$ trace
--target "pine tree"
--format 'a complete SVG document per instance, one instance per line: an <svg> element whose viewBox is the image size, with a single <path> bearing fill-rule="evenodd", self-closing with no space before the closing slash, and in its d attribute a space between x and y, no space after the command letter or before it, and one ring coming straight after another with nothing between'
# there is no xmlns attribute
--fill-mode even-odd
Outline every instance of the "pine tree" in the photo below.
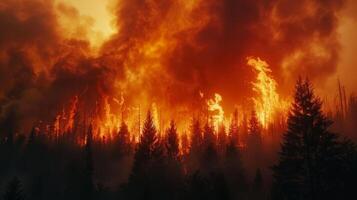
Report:
<svg viewBox="0 0 357 200"><path fill-rule="evenodd" d="M181 136L181 143L182 153L184 157L188 155L187 154L189 153L190 148L190 144L188 135L184 132Z"/></svg>
<svg viewBox="0 0 357 200"><path fill-rule="evenodd" d="M250 145L254 145L255 147L259 147L261 144L261 127L260 122L259 122L255 111L252 111L251 117L249 121L248 132L249 135L248 142L249 140L248 145L250 142Z"/></svg>
<svg viewBox="0 0 357 200"><path fill-rule="evenodd" d="M130 135L129 133L127 124L123 121L122 121L118 134L118 144L119 152L121 156L129 153L131 149L130 144Z"/></svg>
<svg viewBox="0 0 357 200"><path fill-rule="evenodd" d="M129 199L134 199L153 198L151 179L154 175L152 174L153 170L153 165L154 161L157 157L161 156L162 150L161 151L162 145L157 136L157 132L156 128L154 124L153 117L151 111L148 111L141 136L140 135L140 140L135 152L134 159L133 167L130 175L129 180L127 187L126 194Z"/></svg>
<svg viewBox="0 0 357 200"><path fill-rule="evenodd" d="M238 123L238 111L236 108L235 110L232 117L229 128L229 136L235 144L236 145L238 145L240 141L239 142L238 128L239 130Z"/></svg>
<svg viewBox="0 0 357 200"><path fill-rule="evenodd" d="M20 180L16 177L14 177L8 184L6 188L5 194L3 195L3 199L6 200L23 200L25 199L22 188Z"/></svg>
<svg viewBox="0 0 357 200"><path fill-rule="evenodd" d="M193 119L192 122L191 127L190 142L190 146L188 158L188 168L190 171L190 173L192 173L199 169L200 162L202 158L203 143L203 139L201 127L199 120L197 120Z"/></svg>
<svg viewBox="0 0 357 200"><path fill-rule="evenodd" d="M339 144L337 135L327 131L332 122L326 118L322 112L321 106L322 104L319 98L315 96L313 90L309 81L299 78L296 85L294 98L288 119L288 128L283 137L283 141L279 155L279 163L273 167L274 183L273 197L276 199L323 199L337 199L339 198L334 191L339 191L337 185L343 180L330 179L334 177L339 169L340 162Z"/></svg>
<svg viewBox="0 0 357 200"><path fill-rule="evenodd" d="M192 154L199 154L202 148L203 142L202 132L201 127L199 120L194 120L192 121L191 130L191 148L190 150Z"/></svg>
<svg viewBox="0 0 357 200"><path fill-rule="evenodd" d="M207 123L206 123L204 127L203 142L203 147L202 145L203 151L202 158L200 167L203 171L204 172L208 174L213 172L217 170L219 167L219 160L216 143L216 139L213 127Z"/></svg>
<svg viewBox="0 0 357 200"><path fill-rule="evenodd" d="M173 120L170 122L170 126L166 132L167 141L166 142L166 147L167 153L169 158L173 160L178 160L179 158L179 141L176 126L174 121Z"/></svg>
<svg viewBox="0 0 357 200"><path fill-rule="evenodd" d="M224 124L222 123L219 128L217 138L217 146L218 152L222 155L224 154L227 144L227 136Z"/></svg>
<svg viewBox="0 0 357 200"><path fill-rule="evenodd" d="M180 157L179 140L175 123L172 119L170 126L166 132L167 134L166 141L167 163L166 169L165 171L167 172L166 176L167 188L169 195L165 198L174 199L178 198L183 189L184 181L184 176L181 159Z"/></svg>
<svg viewBox="0 0 357 200"><path fill-rule="evenodd" d="M213 146L215 147L216 143L216 139L215 132L213 126L208 123L206 123L204 127L203 134L203 145L204 147Z"/></svg>
<svg viewBox="0 0 357 200"><path fill-rule="evenodd" d="M262 163L262 146L261 131L262 131L260 123L258 120L257 116L255 111L252 111L251 117L249 121L248 128L248 134L247 149L249 157L254 158L256 159L250 159L250 168L255 168L259 167Z"/></svg>
<svg viewBox="0 0 357 200"><path fill-rule="evenodd" d="M236 144L236 141L234 140L230 137L230 139L226 148L224 164L224 173L228 183L228 187L230 188L230 193L231 199L245 199L246 192L247 188L247 186L244 167L243 165L241 153L239 148Z"/></svg>
<svg viewBox="0 0 357 200"><path fill-rule="evenodd" d="M93 175L94 170L93 163L93 152L92 148L93 142L93 130L92 125L90 125L87 133L85 147L85 165L84 172L83 195L84 199L93 199L94 190Z"/></svg>

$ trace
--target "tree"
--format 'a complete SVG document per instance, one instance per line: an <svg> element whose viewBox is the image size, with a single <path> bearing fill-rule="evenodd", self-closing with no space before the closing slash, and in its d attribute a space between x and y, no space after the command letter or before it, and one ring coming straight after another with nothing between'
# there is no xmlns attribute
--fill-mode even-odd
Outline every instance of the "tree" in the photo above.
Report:
<svg viewBox="0 0 357 200"><path fill-rule="evenodd" d="M182 168L180 156L179 141L179 140L175 123L172 119L170 126L166 132L166 149L167 155L166 160L167 164L166 169L162 170L166 172L166 175L165 180L166 178L167 192L172 195L165 198L173 199L178 198L184 184L184 178L183 180L184 174Z"/></svg>
<svg viewBox="0 0 357 200"><path fill-rule="evenodd" d="M90 125L87 133L85 147L85 162L84 175L83 194L84 199L93 199L94 190L93 175L94 168L93 165L93 152L92 148L93 138L93 130L92 125Z"/></svg>
<svg viewBox="0 0 357 200"><path fill-rule="evenodd" d="M190 147L189 151L188 160L189 170L192 172L194 172L199 169L200 161L202 159L203 139L201 127L199 120L193 118L191 126L191 130L190 139L191 139L190 143Z"/></svg>
<svg viewBox="0 0 357 200"><path fill-rule="evenodd" d="M140 140L135 152L134 159L133 167L130 175L128 184L126 187L126 194L129 199L134 199L153 198L152 186L151 181L154 160L162 153L161 150L162 144L159 140L157 136L157 132L156 128L154 124L153 117L151 111L148 111L144 124L142 133L140 137Z"/></svg>
<svg viewBox="0 0 357 200"><path fill-rule="evenodd" d="M168 157L173 160L178 160L179 158L179 141L176 126L174 121L173 120L170 122L170 126L166 132L167 141L166 142L166 148Z"/></svg>
<svg viewBox="0 0 357 200"><path fill-rule="evenodd" d="M130 145L130 136L127 124L123 121L122 121L118 134L118 147L119 153L121 156L129 153L131 148Z"/></svg>
<svg viewBox="0 0 357 200"><path fill-rule="evenodd" d="M247 186L244 167L243 165L242 158L239 147L236 145L236 141L234 140L230 137L230 139L226 148L224 159L224 172L228 185L231 199L245 199L246 189L247 191Z"/></svg>
<svg viewBox="0 0 357 200"><path fill-rule="evenodd" d="M213 126L208 123L206 123L204 127L203 134L203 146L206 147L211 146L209 145L215 146L216 144L216 139L215 132Z"/></svg>
<svg viewBox="0 0 357 200"><path fill-rule="evenodd" d="M206 123L204 127L203 142L203 146L202 144L203 151L201 161L201 166L200 166L203 171L204 172L208 174L213 172L217 170L220 166L219 167L219 162L216 142L216 138L215 136L213 127L207 123Z"/></svg>
<svg viewBox="0 0 357 200"><path fill-rule="evenodd" d="M202 132L201 127L199 120L194 120L192 121L191 130L191 148L190 150L192 154L199 154L199 153L201 150L203 142Z"/></svg>
<svg viewBox="0 0 357 200"><path fill-rule="evenodd" d="M238 111L236 108L233 114L233 116L230 123L229 130L229 137L231 138L235 145L238 145L240 141L239 142L238 128L239 130L238 123Z"/></svg>
<svg viewBox="0 0 357 200"><path fill-rule="evenodd" d="M253 147L257 148L261 146L261 127L260 122L259 122L255 111L252 111L250 121L249 119L248 134L248 145L252 145L250 146Z"/></svg>
<svg viewBox="0 0 357 200"><path fill-rule="evenodd" d="M295 95L288 118L288 127L283 136L283 140L279 154L279 162L273 168L274 184L273 197L277 199L337 199L342 196L336 191L340 191L341 186L338 186L343 182L342 178L337 175L338 171L343 170L341 167L344 162L340 158L344 151L338 139L337 135L329 131L328 129L332 122L326 118L321 109L322 103L320 99L315 96L309 80L303 80L299 78L295 87Z"/></svg>
<svg viewBox="0 0 357 200"><path fill-rule="evenodd" d="M227 144L227 136L224 124L222 123L219 128L217 138L217 148L221 155L223 155L225 151Z"/></svg>
<svg viewBox="0 0 357 200"><path fill-rule="evenodd" d="M3 195L3 199L6 200L23 200L25 199L22 188L20 180L16 177L14 177L8 184L6 188L5 194Z"/></svg>
<svg viewBox="0 0 357 200"><path fill-rule="evenodd" d="M262 150L261 127L260 122L259 122L255 111L252 111L248 126L248 134L247 149L249 157L254 158L256 159L250 159L251 161L250 165L251 164L250 168L255 168L259 167L262 163L261 161L262 155Z"/></svg>

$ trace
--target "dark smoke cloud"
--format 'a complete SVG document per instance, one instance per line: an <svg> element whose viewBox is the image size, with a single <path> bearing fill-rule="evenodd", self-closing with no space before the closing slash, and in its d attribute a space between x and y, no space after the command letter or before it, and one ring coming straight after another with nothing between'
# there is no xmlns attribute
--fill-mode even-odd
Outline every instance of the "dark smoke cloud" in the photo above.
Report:
<svg viewBox="0 0 357 200"><path fill-rule="evenodd" d="M58 21L58 17L55 12L56 6L53 1L45 0L21 0L17 1L9 0L5 0L0 2L0 24L2 28L0 33L0 132L3 134L7 132L19 132L27 130L40 120L53 121L57 113L64 108L75 95L78 95L91 88L100 88L100 92L110 90L111 84L108 84L110 77L104 75L108 69L101 67L95 59L90 56L90 50L88 41L64 38L62 30L59 26ZM84 94L93 98L88 98L87 104L94 105L96 100L99 95L99 89L95 89L90 93Z"/></svg>
<svg viewBox="0 0 357 200"><path fill-rule="evenodd" d="M194 6L190 7L188 2L182 1L154 0L134 0L120 1L114 10L118 32L102 46L99 55L93 56L87 39L83 37L67 38L59 26L56 8L53 1L39 0L3 0L0 4L0 24L3 29L0 33L0 129L14 129L24 123L29 127L38 119L50 119L75 95L80 95L85 100L84 107L92 107L101 95L117 95L124 90L127 100L136 103L143 100L154 101L170 107L183 105L192 106L200 91L210 94L217 92L222 94L226 107L232 106L237 103L243 103L252 95L251 84L255 73L246 64L246 56L257 56L268 62L283 91L287 93L298 74L308 75L314 80L324 80L335 72L339 56L339 44L337 38L338 14L344 4L344 0L303 0L299 1L279 0L274 1L262 0L197 0ZM76 11L61 4L58 10L72 16L79 16ZM160 47L160 39L168 44ZM85 28L81 27L81 33L85 35Z"/></svg>

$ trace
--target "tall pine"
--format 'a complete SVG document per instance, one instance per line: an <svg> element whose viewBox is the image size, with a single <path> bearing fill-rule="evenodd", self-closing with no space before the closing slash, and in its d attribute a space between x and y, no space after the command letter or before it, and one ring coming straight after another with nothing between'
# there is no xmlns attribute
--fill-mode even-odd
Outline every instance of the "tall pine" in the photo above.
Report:
<svg viewBox="0 0 357 200"><path fill-rule="evenodd" d="M154 160L160 153L157 148L162 145L158 138L156 129L151 111L148 111L138 145L137 145L134 157L134 161L132 170L129 179L126 192L127 198L132 199L149 199L153 198L152 188L151 181L152 174L150 174L153 168L152 166Z"/></svg>
<svg viewBox="0 0 357 200"><path fill-rule="evenodd" d="M167 141L166 142L166 149L168 157L173 160L178 160L179 158L179 140L177 132L177 129L174 121L173 120L170 122L170 126L166 132Z"/></svg>
<svg viewBox="0 0 357 200"><path fill-rule="evenodd" d="M261 125L258 119L255 111L252 111L250 119L248 125L248 131L247 146L248 156L251 158L256 158L254 159L250 159L248 164L250 169L255 169L261 166L262 164L262 158L264 158L262 154L263 154L262 149L262 141L261 134L262 130Z"/></svg>
<svg viewBox="0 0 357 200"><path fill-rule="evenodd" d="M86 141L84 149L85 157L84 177L83 184L83 192L82 194L84 199L93 199L94 191L93 172L94 172L93 161L93 135L93 130L92 125L90 125L86 136Z"/></svg>
<svg viewBox="0 0 357 200"><path fill-rule="evenodd" d="M3 197L4 200L24 200L25 198L23 193L22 186L20 180L16 177L14 177L8 184L7 186L4 194Z"/></svg>
<svg viewBox="0 0 357 200"><path fill-rule="evenodd" d="M337 135L330 132L328 129L332 122L326 118L321 109L322 103L320 99L315 96L310 81L299 78L296 84L294 100L289 114L287 131L284 133L278 164L273 167L274 182L273 193L274 199L304 199L308 200L323 199L338 199L339 197L336 193L338 186L343 180L333 178L340 169L340 146Z"/></svg>

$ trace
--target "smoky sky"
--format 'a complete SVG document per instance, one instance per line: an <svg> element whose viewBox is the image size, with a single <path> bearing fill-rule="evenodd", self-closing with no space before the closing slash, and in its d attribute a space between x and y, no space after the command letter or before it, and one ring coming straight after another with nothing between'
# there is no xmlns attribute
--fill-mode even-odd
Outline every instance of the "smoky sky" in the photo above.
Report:
<svg viewBox="0 0 357 200"><path fill-rule="evenodd" d="M117 97L122 93L129 102L136 103L144 100L157 102L169 108L187 106L192 108L200 90L208 96L216 92L222 95L226 107L244 103L253 95L251 84L256 73L246 63L246 58L250 56L259 57L269 63L273 76L279 83L282 94L288 95L291 91L291 87L298 75L308 75L311 79L322 83L336 71L340 48L337 35L340 11L344 5L344 0L303 0L299 1L279 0L198 0L189 2L181 0L122 0L117 2L112 10L115 19L116 33L102 45L98 53L93 53L87 37L71 37L66 35L59 23L58 5L54 1L44 0L2 0L0 6L0 130L19 130L20 125L31 127L36 120L53 120L57 112L64 108L75 94L83 100L81 106L90 110L98 103L103 95Z"/></svg>

